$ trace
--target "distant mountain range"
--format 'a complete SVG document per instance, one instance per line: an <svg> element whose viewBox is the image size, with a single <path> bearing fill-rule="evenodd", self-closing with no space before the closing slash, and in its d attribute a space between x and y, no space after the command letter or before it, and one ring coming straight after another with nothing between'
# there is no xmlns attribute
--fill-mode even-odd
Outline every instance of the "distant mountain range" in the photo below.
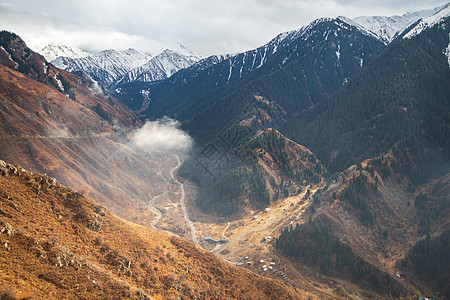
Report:
<svg viewBox="0 0 450 300"><path fill-rule="evenodd" d="M243 85L259 78L267 78L268 74L275 76L276 71L286 68L292 69L291 78L296 78L297 85L302 85L303 93L308 93L313 104L332 92L371 61L388 44L414 30L420 32L419 20L436 17L441 18L449 13L449 6L445 5L434 9L394 17L365 17L350 19L344 17L319 19L297 30L280 34L268 43L256 49L241 53L224 56L213 55L177 72L169 78L148 83L144 82L123 81L115 86L118 92L115 96L135 111L140 111L144 118L152 118L167 114L183 118L192 118L191 104L198 107L198 99L224 87L236 84ZM143 103L147 103L150 98L151 102L148 112L142 111ZM307 107L312 104L297 104L293 111L298 110L298 106ZM178 105L186 107L186 117L183 113L184 109ZM323 48L326 43L329 47Z"/></svg>
<svg viewBox="0 0 450 300"><path fill-rule="evenodd" d="M115 96L135 111L143 112L145 117L154 117L161 113L172 114L176 111L180 114L178 105L173 103L174 99L198 97L218 88L259 77L284 67L300 56L298 49L311 49L313 46L312 35L317 43L326 41L330 36L330 30L320 24L338 22L344 31L333 31L334 39L343 38L345 30L355 30L366 36L376 39L380 44L387 45L399 38L418 33L426 27L433 24L433 18L438 19L449 15L449 4L437 8L396 16L367 16L350 19L343 17L332 19L319 19L299 29L280 34L268 43L256 49L242 53L226 55L213 55L204 59L180 44L176 50L167 49L155 56L133 49L123 51L113 50L105 50L93 55L79 48L53 44L48 45L40 51L53 65L70 72L90 78L115 92ZM340 60L339 85L357 71L353 68L351 72L346 65L351 60L357 61L361 68L377 53L372 53L373 49L360 49L347 58L345 56L347 51L333 41L337 45L334 50L328 53L317 53L318 57L308 57L313 61L323 61L323 55L331 55ZM145 111L151 101L154 106L149 116ZM330 71L328 65L317 66L318 70ZM308 79L306 69L299 77ZM158 105L171 106L168 111ZM356 47L350 46L349 50L356 51ZM311 96L312 103L318 102ZM266 63L269 67L261 69Z"/></svg>
<svg viewBox="0 0 450 300"><path fill-rule="evenodd" d="M104 85L116 85L123 82L138 81L150 82L156 80L161 80L171 76L174 73L182 69L190 66L201 58L180 44L176 52L168 49L155 56L144 52L133 49L122 51L112 49L102 51L96 54L91 54L83 50L73 47L50 44L43 48L41 52L47 60L57 67L76 74L86 76Z"/></svg>
<svg viewBox="0 0 450 300"><path fill-rule="evenodd" d="M88 76L94 80L104 84L109 84L116 80L126 73L148 61L152 56L149 54L132 49L129 49L124 51L108 50L101 51L97 54L88 56L81 58L72 58L61 56L50 62L57 67L79 75L83 74Z"/></svg>

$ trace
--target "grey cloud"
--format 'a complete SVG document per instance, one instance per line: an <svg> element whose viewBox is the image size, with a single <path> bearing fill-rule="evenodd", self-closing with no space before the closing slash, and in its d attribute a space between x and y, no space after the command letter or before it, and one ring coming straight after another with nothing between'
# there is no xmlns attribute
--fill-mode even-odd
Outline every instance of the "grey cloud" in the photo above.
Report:
<svg viewBox="0 0 450 300"><path fill-rule="evenodd" d="M223 1L201 0L131 0L127 1L91 0L65 1L44 0L40 1L28 0L2 1L0 12L0 27L14 31L28 40L30 45L48 42L60 42L95 50L100 50L108 48L125 49L131 47L154 53L170 47L176 41L203 55L240 52L260 46L281 32L296 29L319 17L334 17L341 15L352 17L363 15L391 15L432 8L446 2L441 0L420 1L416 0L363 0L359 1L341 0L285 0L281 1L265 0L233 0Z"/></svg>

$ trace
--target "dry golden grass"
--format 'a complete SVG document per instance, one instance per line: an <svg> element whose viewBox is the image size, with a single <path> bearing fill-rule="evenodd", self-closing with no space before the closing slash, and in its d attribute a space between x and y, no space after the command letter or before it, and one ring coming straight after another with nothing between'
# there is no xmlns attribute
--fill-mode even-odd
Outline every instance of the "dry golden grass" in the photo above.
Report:
<svg viewBox="0 0 450 300"><path fill-rule="evenodd" d="M126 138L114 131L111 124L102 119L90 108L99 103L122 124L130 124L131 112L118 105L113 105L101 96L90 91L87 87L76 82L83 80L70 73L63 73L76 92L77 101L72 100L56 90L0 64L0 157L5 160L12 161L23 166L28 170L47 174L76 190L85 190L87 194L101 203L106 205L118 215L148 226L151 220L149 211L139 209L140 201L148 199L148 192L155 193L164 182L156 175L160 162L160 157L149 157L135 151L129 145ZM56 72L53 67L49 67L48 73Z"/></svg>
<svg viewBox="0 0 450 300"><path fill-rule="evenodd" d="M300 293L278 281L263 278L246 270L221 261L213 255L184 240L125 221L114 216L107 210L78 193L63 186L49 177L31 174L2 162L0 181L0 228L10 228L0 233L0 278L0 291L12 290L16 294L32 294L35 299L67 299L72 298L95 299L120 299L124 298L143 299L169 299L178 297L184 299L305 299L308 295Z"/></svg>

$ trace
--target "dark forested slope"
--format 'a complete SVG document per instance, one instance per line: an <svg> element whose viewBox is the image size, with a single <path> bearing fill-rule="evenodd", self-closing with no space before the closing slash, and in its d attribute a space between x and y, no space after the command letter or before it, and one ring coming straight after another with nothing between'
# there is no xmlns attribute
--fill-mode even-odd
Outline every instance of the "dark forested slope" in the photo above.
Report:
<svg viewBox="0 0 450 300"><path fill-rule="evenodd" d="M438 171L448 170L450 138L449 124L450 120L450 72L448 60L444 53L449 43L450 22L448 18L442 25L434 27L410 39L404 39L393 44L379 57L363 70L334 95L327 100L302 113L282 126L282 131L295 140L311 149L328 167L330 171L340 171L353 163L378 154L387 150L397 144L401 152L408 151L416 163L414 170L410 170L412 177L427 176Z"/></svg>

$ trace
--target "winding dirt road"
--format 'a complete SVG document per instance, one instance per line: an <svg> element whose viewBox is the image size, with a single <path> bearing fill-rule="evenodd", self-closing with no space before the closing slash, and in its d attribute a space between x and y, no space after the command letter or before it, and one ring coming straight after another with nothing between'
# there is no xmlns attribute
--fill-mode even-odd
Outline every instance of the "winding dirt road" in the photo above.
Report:
<svg viewBox="0 0 450 300"><path fill-rule="evenodd" d="M179 182L174 175L175 170L176 170L181 166L181 162L179 156L176 154L172 154L174 155L176 159L178 164L170 171L170 174L173 180L180 186L181 194L180 201L185 219L189 226L191 230L192 238L193 242L197 245L199 245L198 239L197 238L197 234L194 226L188 215L185 204L185 191L183 183Z"/></svg>

